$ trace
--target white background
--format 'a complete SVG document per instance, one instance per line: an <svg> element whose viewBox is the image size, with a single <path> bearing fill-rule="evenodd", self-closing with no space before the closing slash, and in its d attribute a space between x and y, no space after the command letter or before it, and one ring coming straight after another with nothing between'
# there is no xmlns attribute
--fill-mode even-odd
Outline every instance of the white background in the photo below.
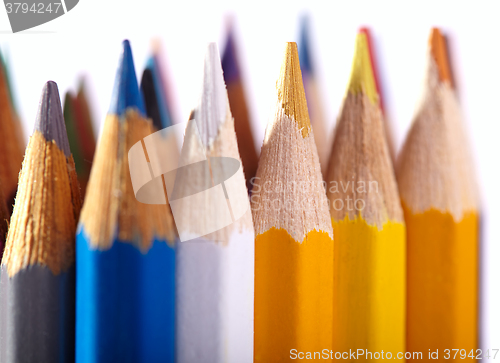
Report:
<svg viewBox="0 0 500 363"><path fill-rule="evenodd" d="M231 1L112 1L80 0L79 4L65 16L21 34L11 34L6 13L0 6L0 47L10 63L17 105L28 136L32 131L40 92L47 79L58 82L62 98L66 90L75 90L79 76L87 76L96 130L104 119L110 99L121 42L125 38L130 38L139 78L150 51L151 38L161 38L165 62L163 66L174 91L174 120L187 120L191 108L195 106L199 90L202 61L206 43L214 40L224 47L226 17L230 14L234 16L256 143L260 150L266 124L275 98L274 86L278 72L283 42L297 40L300 14L310 14L314 61L319 75L318 80L322 91L324 111L332 129L344 94L349 75L356 32L360 25L371 26L376 45L388 116L392 122L396 141L400 145L409 127L420 91L429 31L432 26L440 26L450 38L453 66L476 163L481 187L484 216L483 307L483 348L500 348L500 226L500 191L498 187L500 146L499 138L500 32L499 9L493 1L473 1L469 5L456 1L418 1L411 5L405 1L344 1L340 2L312 1L297 2L247 1L238 3Z"/></svg>

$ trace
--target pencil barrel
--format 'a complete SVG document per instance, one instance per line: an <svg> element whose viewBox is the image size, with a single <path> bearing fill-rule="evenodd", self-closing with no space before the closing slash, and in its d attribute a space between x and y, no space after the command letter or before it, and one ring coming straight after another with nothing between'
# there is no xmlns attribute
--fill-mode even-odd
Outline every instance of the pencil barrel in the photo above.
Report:
<svg viewBox="0 0 500 363"><path fill-rule="evenodd" d="M7 269L2 265L0 280L1 297L0 302L0 309L2 321L0 335L0 361L7 363L26 363L30 362L51 363L56 362L65 363L74 361L75 334L74 330L75 314L75 270L73 266L67 271L55 276L46 266L33 265L16 273L13 277L9 277Z"/></svg>

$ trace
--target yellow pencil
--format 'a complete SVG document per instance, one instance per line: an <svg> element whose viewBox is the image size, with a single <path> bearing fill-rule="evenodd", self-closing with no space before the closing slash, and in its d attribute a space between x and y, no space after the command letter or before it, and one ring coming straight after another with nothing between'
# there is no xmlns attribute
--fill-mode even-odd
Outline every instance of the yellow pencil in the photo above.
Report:
<svg viewBox="0 0 500 363"><path fill-rule="evenodd" d="M309 351L316 358L329 356L332 339L333 265L333 235L318 157L309 118L300 69L296 43L287 43L277 85L277 101L274 117L267 127L252 195L252 208L256 235L255 248L255 333L254 362L282 362L297 358Z"/></svg>
<svg viewBox="0 0 500 363"><path fill-rule="evenodd" d="M427 76L424 96L398 160L397 174L407 227L408 249L408 316L407 349L412 350L439 351L439 359L453 358L454 352L449 357L444 349L466 349L467 355L466 360L472 360L471 350L478 348L478 202L476 183L461 117L460 109L449 66L445 39L437 29L433 29L430 37ZM463 356L457 355L455 361L464 361Z"/></svg>
<svg viewBox="0 0 500 363"><path fill-rule="evenodd" d="M397 353L405 351L405 229L395 176L385 136L381 110L370 58L366 34L361 31L357 37L350 82L336 129L330 159L327 180L327 193L329 200L335 240L333 338L334 352L341 352L360 349L376 352L384 351L384 359L397 357ZM357 357L369 361L377 359L372 355Z"/></svg>

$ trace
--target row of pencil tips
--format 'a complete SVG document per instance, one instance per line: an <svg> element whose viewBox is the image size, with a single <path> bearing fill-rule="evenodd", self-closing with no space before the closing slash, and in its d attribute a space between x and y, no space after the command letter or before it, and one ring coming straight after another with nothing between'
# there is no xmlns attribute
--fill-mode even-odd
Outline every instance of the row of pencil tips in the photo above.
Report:
<svg viewBox="0 0 500 363"><path fill-rule="evenodd" d="M108 113L96 144L83 87L76 95L68 94L62 108L57 84L49 80L43 88L35 128L23 156L20 126L9 93L5 69L0 69L0 134L6 135L0 166L0 236L6 242L0 271L0 362L161 362L282 362L301 352L319 352L332 360L336 353L360 348L395 356L402 351L423 352L434 347L478 348L479 220L478 190L450 70L445 39L437 28L432 30L429 45L429 64L425 95L399 156L390 146L369 33L365 28L358 34L350 79L331 144L325 142L327 134L315 117L314 87L307 50L287 42L276 87L275 107L258 157L251 130L233 39L229 41L221 60L216 43L207 45L200 101L186 123L172 123L161 66L154 55L148 62L139 86L129 41L124 41ZM8 207L15 200L11 217Z"/></svg>

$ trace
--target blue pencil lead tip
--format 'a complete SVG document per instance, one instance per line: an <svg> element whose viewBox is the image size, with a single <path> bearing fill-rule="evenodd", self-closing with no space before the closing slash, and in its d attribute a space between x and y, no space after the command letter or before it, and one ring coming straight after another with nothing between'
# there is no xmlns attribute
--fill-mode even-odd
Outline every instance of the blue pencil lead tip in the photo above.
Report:
<svg viewBox="0 0 500 363"><path fill-rule="evenodd" d="M301 20L300 33L300 39L298 47L299 59L301 70L303 74L312 74L313 72L310 56L309 31L309 20L308 16L303 16Z"/></svg>
<svg viewBox="0 0 500 363"><path fill-rule="evenodd" d="M114 87L111 100L111 104L108 113L122 116L128 108L134 108L143 116L145 116L145 111L144 102L141 94L139 90L130 43L128 40L123 40L123 48L119 63L118 69L116 74Z"/></svg>

